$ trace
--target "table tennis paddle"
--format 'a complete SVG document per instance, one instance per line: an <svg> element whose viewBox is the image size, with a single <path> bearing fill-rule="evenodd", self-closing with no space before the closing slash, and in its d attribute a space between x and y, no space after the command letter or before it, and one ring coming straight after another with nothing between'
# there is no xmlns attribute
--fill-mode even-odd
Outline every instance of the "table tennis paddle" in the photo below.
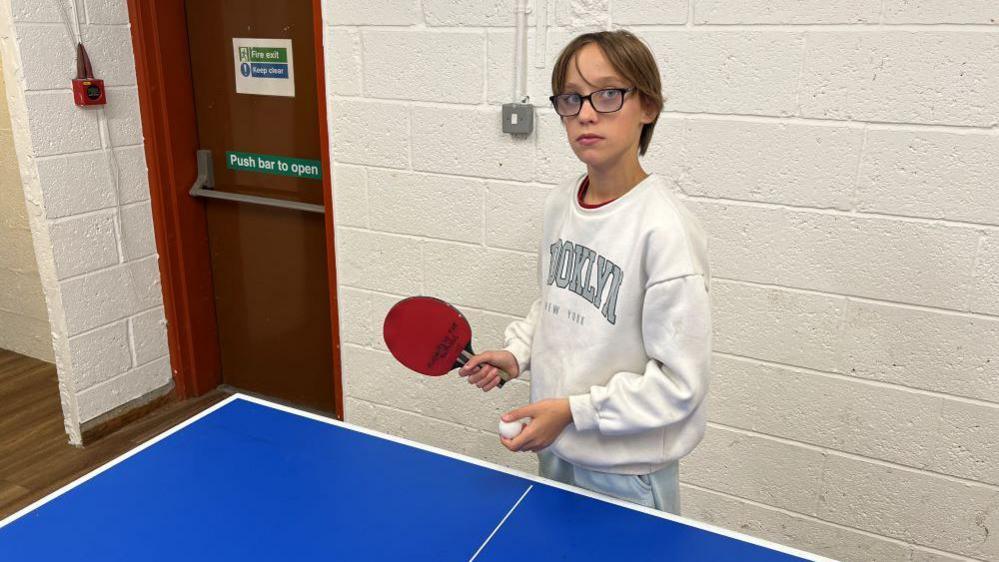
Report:
<svg viewBox="0 0 999 562"><path fill-rule="evenodd" d="M407 368L427 376L441 376L466 364L475 354L471 346L472 331L467 319L456 309L445 301L431 297L419 296L404 299L393 306L386 316L383 327L383 336L386 344L394 357ZM500 370L499 388L512 378L508 373Z"/></svg>

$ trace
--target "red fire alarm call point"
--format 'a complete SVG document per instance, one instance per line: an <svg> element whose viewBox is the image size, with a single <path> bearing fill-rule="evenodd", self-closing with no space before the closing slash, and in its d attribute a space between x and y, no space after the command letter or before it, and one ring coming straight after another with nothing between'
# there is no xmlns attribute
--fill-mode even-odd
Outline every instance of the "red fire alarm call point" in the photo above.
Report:
<svg viewBox="0 0 999 562"><path fill-rule="evenodd" d="M83 45L79 42L78 46L77 67L77 78L72 80L72 86L75 104L79 106L104 105L106 102L105 90L103 80L94 78L93 72L89 58Z"/></svg>

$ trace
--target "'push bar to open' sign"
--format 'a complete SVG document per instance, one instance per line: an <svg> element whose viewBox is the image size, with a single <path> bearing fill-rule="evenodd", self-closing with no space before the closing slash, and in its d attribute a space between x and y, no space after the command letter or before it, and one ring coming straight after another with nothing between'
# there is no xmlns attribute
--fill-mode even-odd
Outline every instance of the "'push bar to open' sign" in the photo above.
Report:
<svg viewBox="0 0 999 562"><path fill-rule="evenodd" d="M322 178L322 170L320 161L272 155L226 151L226 168L233 170L246 171L318 180Z"/></svg>

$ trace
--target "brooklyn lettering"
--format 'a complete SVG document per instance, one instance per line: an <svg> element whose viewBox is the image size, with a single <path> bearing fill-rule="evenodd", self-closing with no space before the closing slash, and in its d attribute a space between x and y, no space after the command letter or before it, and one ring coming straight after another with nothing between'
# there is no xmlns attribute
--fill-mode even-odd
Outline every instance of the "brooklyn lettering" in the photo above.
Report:
<svg viewBox="0 0 999 562"><path fill-rule="evenodd" d="M616 324L616 309L619 292L623 278L623 271L619 266L587 247L568 241L559 240L550 246L550 264L547 284L574 292L600 310L602 315L612 324Z"/></svg>

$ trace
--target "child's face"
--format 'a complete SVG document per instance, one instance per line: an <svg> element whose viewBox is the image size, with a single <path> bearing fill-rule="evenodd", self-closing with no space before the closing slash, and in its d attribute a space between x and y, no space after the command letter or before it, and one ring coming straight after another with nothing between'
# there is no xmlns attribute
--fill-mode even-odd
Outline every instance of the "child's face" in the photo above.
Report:
<svg viewBox="0 0 999 562"><path fill-rule="evenodd" d="M643 106L638 90L626 93L621 110L611 113L598 113L587 99L576 116L562 117L571 148L580 160L592 167L604 167L626 162L623 158L632 157L637 161L639 140L643 125L653 121L654 115ZM628 88L633 86L621 77L608 60L599 46L591 43L579 50L568 70L563 93L576 93L585 96L595 91L607 88Z"/></svg>

